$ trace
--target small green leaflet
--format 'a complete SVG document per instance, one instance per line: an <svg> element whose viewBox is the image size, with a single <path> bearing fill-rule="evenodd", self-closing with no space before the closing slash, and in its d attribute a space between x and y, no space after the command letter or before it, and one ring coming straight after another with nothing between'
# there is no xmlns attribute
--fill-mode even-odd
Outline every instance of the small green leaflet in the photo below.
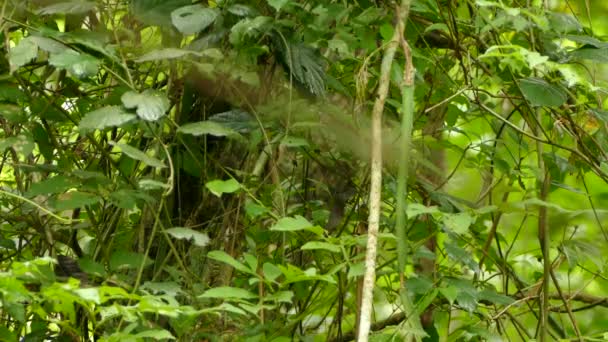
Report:
<svg viewBox="0 0 608 342"><path fill-rule="evenodd" d="M268 281L273 281L283 274L282 273L280 269L275 265L268 262L267 262L265 263L264 263L262 268L264 276Z"/></svg>
<svg viewBox="0 0 608 342"><path fill-rule="evenodd" d="M94 194L76 191L69 192L59 195L57 199L53 201L54 203L54 208L59 211L68 210L89 205L92 205L101 202L101 198Z"/></svg>
<svg viewBox="0 0 608 342"><path fill-rule="evenodd" d="M79 78L84 78L92 76L96 74L99 67L100 61L91 55L80 53L70 49L68 49L56 54L52 54L48 63L60 69L66 69L73 75Z"/></svg>
<svg viewBox="0 0 608 342"><path fill-rule="evenodd" d="M567 96L565 92L557 86L549 83L542 79L530 77L531 78L521 79L518 83L521 90L526 99L534 106L560 106L566 102Z"/></svg>
<svg viewBox="0 0 608 342"><path fill-rule="evenodd" d="M209 239L208 235L194 230L189 228L179 227L175 227L166 230L167 234L168 234L178 239L193 240L194 244L200 247L204 247L209 243Z"/></svg>
<svg viewBox="0 0 608 342"><path fill-rule="evenodd" d="M338 253L341 251L339 245L332 244L327 242L319 241L311 241L306 243L300 248L303 250L315 250L319 249L326 250L332 252Z"/></svg>
<svg viewBox="0 0 608 342"><path fill-rule="evenodd" d="M124 106L129 109L136 108L137 115L142 119L148 121L155 121L163 117L170 107L170 103L165 94L154 90L148 89L143 92L139 93L132 91L128 91L122 95L121 100Z"/></svg>
<svg viewBox="0 0 608 342"><path fill-rule="evenodd" d="M224 193L233 193L240 189L240 184L233 177L225 181L221 180L214 180L209 182L205 185L215 196L220 197Z"/></svg>
<svg viewBox="0 0 608 342"><path fill-rule="evenodd" d="M201 54L195 51L173 48L167 48L163 49L154 50L140 57L135 60L136 63L141 63L151 61L164 60L171 59L175 59L190 55L195 55L200 56Z"/></svg>
<svg viewBox="0 0 608 342"><path fill-rule="evenodd" d="M222 251L212 251L207 254L208 258L225 263L231 266L237 270L246 273L253 275L257 277L259 275L255 271L251 269L242 263L233 258L233 257Z"/></svg>
<svg viewBox="0 0 608 342"><path fill-rule="evenodd" d="M277 231L290 232L303 230L307 230L312 232L320 236L324 235L323 234L323 229L319 227L315 226L303 217L298 215L294 217L285 217L278 220L270 229L272 231Z"/></svg>
<svg viewBox="0 0 608 342"><path fill-rule="evenodd" d="M86 13L90 11L95 9L95 2L84 1L80 0L76 0L74 1L70 1L54 3L53 5L47 6L37 11L39 15L62 14L79 14Z"/></svg>
<svg viewBox="0 0 608 342"><path fill-rule="evenodd" d="M82 118L79 124L79 130L83 131L102 130L108 127L112 127L119 126L137 118L137 116L126 112L119 106L106 106L88 113Z"/></svg>
<svg viewBox="0 0 608 342"><path fill-rule="evenodd" d="M175 10L171 14L171 20L174 26L182 33L186 35L190 35L199 33L213 23L218 16L218 12L217 9L205 7L198 4L197 5L193 5L181 7Z"/></svg>
<svg viewBox="0 0 608 342"><path fill-rule="evenodd" d="M419 215L426 214L435 214L440 213L440 211L437 206L432 206L428 207L423 205L424 204L416 203L412 203L407 205L406 213L408 218L413 218Z"/></svg>
<svg viewBox="0 0 608 342"><path fill-rule="evenodd" d="M149 166L158 168L162 168L166 167L164 163L156 158L150 156L136 148L126 144L114 142L115 141L110 141L109 143L114 146L119 147L122 151L126 155L133 159L138 160Z"/></svg>
<svg viewBox="0 0 608 342"><path fill-rule="evenodd" d="M286 0L267 0L268 4L271 6L278 12L290 1Z"/></svg>
<svg viewBox="0 0 608 342"><path fill-rule="evenodd" d="M467 233L469 226L473 223L474 219L472 216L466 213L449 214L443 213L443 222L446 228L458 234L463 234Z"/></svg>
<svg viewBox="0 0 608 342"><path fill-rule="evenodd" d="M239 288L224 286L226 287L218 287L212 288L204 292L199 298L211 298L234 299L254 299L258 297L257 295L247 290Z"/></svg>
<svg viewBox="0 0 608 342"><path fill-rule="evenodd" d="M177 131L180 133L193 135L198 136L207 134L215 136L240 137L240 135L235 131L220 123L212 121L203 121L199 122L191 123L179 127Z"/></svg>
<svg viewBox="0 0 608 342"><path fill-rule="evenodd" d="M10 68L11 72L15 71L20 67L28 63L32 60L37 57L38 50L38 46L30 39L24 38L13 48L10 51L8 55L9 62L11 67Z"/></svg>

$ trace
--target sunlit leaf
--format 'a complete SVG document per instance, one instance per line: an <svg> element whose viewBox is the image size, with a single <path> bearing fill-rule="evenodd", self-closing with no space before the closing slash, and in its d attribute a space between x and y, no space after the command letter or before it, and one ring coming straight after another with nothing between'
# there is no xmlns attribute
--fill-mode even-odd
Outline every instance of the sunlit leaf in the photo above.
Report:
<svg viewBox="0 0 608 342"><path fill-rule="evenodd" d="M70 49L68 49L56 54L52 54L49 60L50 64L60 69L65 69L75 76L79 78L89 77L95 75L97 72L99 67L100 61L91 55L80 53Z"/></svg>
<svg viewBox="0 0 608 342"><path fill-rule="evenodd" d="M534 78L529 78L523 79L518 82L521 90L526 99L534 106L560 106L566 102L567 98L566 93L556 85L551 84L540 78Z"/></svg>
<svg viewBox="0 0 608 342"><path fill-rule="evenodd" d="M247 290L239 288L231 287L216 287L208 290L198 297L201 298L210 298L233 299L253 299L257 298L257 295Z"/></svg>
<svg viewBox="0 0 608 342"><path fill-rule="evenodd" d="M110 127L120 126L128 122L137 118L137 116L126 112L119 106L107 106L88 113L82 118L79 124L79 129L83 131L100 130Z"/></svg>
<svg viewBox="0 0 608 342"><path fill-rule="evenodd" d="M88 12L94 9L96 5L95 2L88 1L84 0L77 0L73 1L59 2L42 8L38 10L38 14L42 15L57 14L79 14Z"/></svg>
<svg viewBox="0 0 608 342"><path fill-rule="evenodd" d="M224 181L222 180L214 180L207 183L205 185L213 194L219 197L224 193L233 193L240 189L240 184L233 178Z"/></svg>
<svg viewBox="0 0 608 342"><path fill-rule="evenodd" d="M171 104L165 94L158 91L148 89L141 93L137 93L132 91L129 91L122 95L121 100L124 106L129 109L136 108L137 115L142 119L148 121L156 121L165 115Z"/></svg>
<svg viewBox="0 0 608 342"><path fill-rule="evenodd" d="M303 250L319 250L317 249L326 250L332 252L339 253L341 250L339 245L332 244L327 242L319 241L310 241L306 243L300 248Z"/></svg>
<svg viewBox="0 0 608 342"><path fill-rule="evenodd" d="M220 136L235 137L240 135L233 130L226 126L221 123L212 121L202 121L198 122L190 123L180 126L177 131L184 134L188 134L198 136L207 134L215 136Z"/></svg>
<svg viewBox="0 0 608 342"><path fill-rule="evenodd" d="M109 143L121 149L122 152L131 158L140 161L149 166L157 168L163 168L167 166L161 161L132 146L126 144L114 142Z"/></svg>
<svg viewBox="0 0 608 342"><path fill-rule="evenodd" d="M24 38L14 47L10 49L8 56L11 68L11 71L13 71L24 65L28 63L32 60L37 57L38 50L38 46L30 39Z"/></svg>
<svg viewBox="0 0 608 342"><path fill-rule="evenodd" d="M257 276L256 272L240 262L233 258L233 257L222 251L212 251L207 254L208 258L225 263L242 272Z"/></svg>
<svg viewBox="0 0 608 342"><path fill-rule="evenodd" d="M209 242L209 237L207 234L199 232L189 228L181 227L173 227L175 228L170 228L166 230L167 233L177 239L193 240L194 244L200 247L206 246Z"/></svg>
<svg viewBox="0 0 608 342"><path fill-rule="evenodd" d="M197 5L184 6L175 10L171 13L171 19L174 26L182 33L188 35L198 33L205 29L215 21L219 14L216 9L206 7L197 4Z"/></svg>

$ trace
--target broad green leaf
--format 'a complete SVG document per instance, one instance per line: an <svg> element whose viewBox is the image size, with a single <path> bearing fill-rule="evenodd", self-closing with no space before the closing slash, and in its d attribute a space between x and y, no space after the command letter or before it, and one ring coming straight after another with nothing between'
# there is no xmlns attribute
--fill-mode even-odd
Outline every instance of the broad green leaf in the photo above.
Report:
<svg viewBox="0 0 608 342"><path fill-rule="evenodd" d="M96 5L95 2L92 2L84 0L76 0L74 1L58 2L38 10L38 15L63 14L82 14L94 10Z"/></svg>
<svg viewBox="0 0 608 342"><path fill-rule="evenodd" d="M280 269L275 265L271 263L267 262L263 264L262 268L265 279L269 281L273 281L283 274L282 273Z"/></svg>
<svg viewBox="0 0 608 342"><path fill-rule="evenodd" d="M145 266L152 265L153 261L141 254L127 251L123 250L119 250L112 253L110 257L109 266L110 270L115 271L126 269L139 269L145 260Z"/></svg>
<svg viewBox="0 0 608 342"><path fill-rule="evenodd" d="M521 90L526 99L534 106L560 106L566 102L567 96L565 92L557 86L549 83L542 79L530 77L531 78L522 79L518 82Z"/></svg>
<svg viewBox="0 0 608 342"><path fill-rule="evenodd" d="M513 303L514 299L510 297L500 294L493 290L488 289L484 289L478 293L478 296L480 300L486 300L491 302L495 304L504 305L508 305Z"/></svg>
<svg viewBox="0 0 608 342"><path fill-rule="evenodd" d="M54 194L66 192L66 191L79 185L79 182L67 176L63 175L58 175L32 184L27 194L28 197L32 197L40 195L49 194Z"/></svg>
<svg viewBox="0 0 608 342"><path fill-rule="evenodd" d="M97 288L80 288L73 291L78 296L85 300L85 301L90 302L97 304L101 304L101 301L99 292Z"/></svg>
<svg viewBox="0 0 608 342"><path fill-rule="evenodd" d="M185 6L174 10L171 14L171 19L174 26L182 33L187 35L196 34L204 30L215 21L219 14L217 9L206 7L198 4L196 5Z"/></svg>
<svg viewBox="0 0 608 342"><path fill-rule="evenodd" d="M446 286L448 287L443 287L439 288L439 291L449 302L452 306L457 297L459 291L457 287L453 286Z"/></svg>
<svg viewBox="0 0 608 342"><path fill-rule="evenodd" d="M35 147L35 143L32 137L28 135L22 134L21 135L10 137L4 139L0 139L0 151L4 151L8 148L11 148L21 156L26 156L30 155Z"/></svg>
<svg viewBox="0 0 608 342"><path fill-rule="evenodd" d="M23 112L20 106L8 103L0 103L0 116L2 117L11 123L19 124L27 121L27 117Z"/></svg>
<svg viewBox="0 0 608 342"><path fill-rule="evenodd" d="M271 231L276 231L291 232L296 231L307 230L312 232L320 236L323 234L323 229L319 227L316 227L302 216L297 215L294 217L285 217L280 219L272 226L270 228Z"/></svg>
<svg viewBox="0 0 608 342"><path fill-rule="evenodd" d="M216 196L220 198L223 193L233 193L240 189L241 185L233 178L224 181L222 180L214 180L207 183L204 185Z"/></svg>
<svg viewBox="0 0 608 342"><path fill-rule="evenodd" d="M441 213L438 207L436 206L432 206L428 207L420 203L412 203L407 205L406 213L408 218L413 218L419 215L428 214L434 214Z"/></svg>
<svg viewBox="0 0 608 342"><path fill-rule="evenodd" d="M307 140L303 138L290 136L287 136L282 139L281 144L282 145L288 147L304 147L309 146L309 144Z"/></svg>
<svg viewBox="0 0 608 342"><path fill-rule="evenodd" d="M288 0L267 0L268 4L272 7L278 12L290 1Z"/></svg>
<svg viewBox="0 0 608 342"><path fill-rule="evenodd" d="M332 252L338 253L341 251L340 246L326 242L320 241L311 241L306 243L300 248L303 250L315 250L319 249L326 250Z"/></svg>
<svg viewBox="0 0 608 342"><path fill-rule="evenodd" d="M30 39L24 38L14 47L10 49L8 56L11 72L28 63L32 60L37 57L38 51L38 46Z"/></svg>
<svg viewBox="0 0 608 342"><path fill-rule="evenodd" d="M194 244L200 247L206 246L209 242L209 238L207 234L199 232L189 228L179 227L173 227L175 228L170 228L166 230L167 233L177 239L193 240Z"/></svg>
<svg viewBox="0 0 608 342"><path fill-rule="evenodd" d="M254 299L258 297L257 295L247 290L239 288L231 287L216 287L208 290L199 296L199 298L210 298L233 299Z"/></svg>
<svg viewBox="0 0 608 342"><path fill-rule="evenodd" d="M242 272L247 273L253 275L257 277L258 276L256 272L238 261L231 256L226 253L222 251L212 251L207 254L208 258L225 263Z"/></svg>
<svg viewBox="0 0 608 342"><path fill-rule="evenodd" d="M145 282L141 287L150 291L155 294L165 294L174 297L179 294L183 292L180 286L177 282L171 281L169 282Z"/></svg>
<svg viewBox="0 0 608 342"><path fill-rule="evenodd" d="M148 155L142 151L132 146L125 144L111 141L110 144L117 147L121 149L122 152L131 158L142 162L148 166L158 168L163 168L167 166L164 163L156 158Z"/></svg>
<svg viewBox="0 0 608 342"><path fill-rule="evenodd" d="M176 339L169 331L162 329L150 329L139 333L132 335L136 340L142 339L167 340L167 339L171 340L175 340Z"/></svg>
<svg viewBox="0 0 608 342"><path fill-rule="evenodd" d="M265 214L265 213L269 212L269 209L263 206L258 204L251 201L249 201L245 203L245 211L247 215L250 219L254 219L261 215Z"/></svg>
<svg viewBox="0 0 608 342"><path fill-rule="evenodd" d="M442 220L446 228L458 234L466 234L470 225L474 222L474 218L470 215L466 213L447 214L444 212Z"/></svg>
<svg viewBox="0 0 608 342"><path fill-rule="evenodd" d="M68 49L56 54L52 54L48 63L60 69L65 69L78 78L84 78L92 76L96 74L99 67L100 61L91 55L80 53L70 49Z"/></svg>
<svg viewBox="0 0 608 342"><path fill-rule="evenodd" d="M201 55L195 51L173 48L165 48L151 51L140 57L135 60L135 62L139 63L151 61L164 60L180 58L185 56L192 55Z"/></svg>
<svg viewBox="0 0 608 342"><path fill-rule="evenodd" d="M192 4L192 0L132 0L132 7L134 16L139 20L148 25L159 25L168 27L168 26L172 25L171 20L171 13L175 10L181 7Z"/></svg>
<svg viewBox="0 0 608 342"><path fill-rule="evenodd" d="M136 111L137 115L142 119L148 121L156 121L165 115L171 104L165 94L154 90L148 89L141 93L129 91L122 95L121 100L124 106L129 109L133 108L137 108Z"/></svg>
<svg viewBox="0 0 608 342"><path fill-rule="evenodd" d="M56 40L40 36L30 36L26 39L28 39L35 43L41 50L55 54L60 53L64 51L69 49L69 47L61 43Z"/></svg>
<svg viewBox="0 0 608 342"><path fill-rule="evenodd" d="M608 63L608 48L584 47L570 52L570 55L577 59L589 60L600 63Z"/></svg>
<svg viewBox="0 0 608 342"><path fill-rule="evenodd" d="M479 270L479 266L477 262L473 258L472 254L456 244L452 242L444 242L444 249L449 258L467 267L476 272L480 271Z"/></svg>
<svg viewBox="0 0 608 342"><path fill-rule="evenodd" d="M210 121L201 121L199 122L191 123L180 126L177 131L184 134L188 134L198 136L207 134L215 136L220 136L235 137L240 135L237 132L218 122Z"/></svg>
<svg viewBox="0 0 608 342"><path fill-rule="evenodd" d="M241 20L232 27L230 32L229 39L230 43L235 46L239 46L244 44L247 38L255 38L259 36L267 28L269 23L271 22L271 18L264 16L259 16L253 19L246 18Z"/></svg>
<svg viewBox="0 0 608 342"><path fill-rule="evenodd" d="M126 112L119 106L107 106L88 113L82 118L79 124L79 128L81 131L102 130L108 127L114 127L119 126L137 118L137 116Z"/></svg>
<svg viewBox="0 0 608 342"><path fill-rule="evenodd" d="M271 302L291 303L293 300L294 293L291 291L279 291L265 297L264 300L266 302L270 301Z"/></svg>
<svg viewBox="0 0 608 342"><path fill-rule="evenodd" d="M58 196L54 203L54 208L59 211L68 210L95 204L99 203L102 199L98 196L94 194L77 191L73 191L71 192L65 193Z"/></svg>

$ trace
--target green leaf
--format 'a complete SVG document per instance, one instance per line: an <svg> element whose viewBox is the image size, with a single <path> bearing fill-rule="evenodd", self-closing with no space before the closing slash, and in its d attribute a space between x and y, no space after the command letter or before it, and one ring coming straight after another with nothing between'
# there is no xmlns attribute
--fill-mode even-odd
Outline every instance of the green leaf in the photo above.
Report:
<svg viewBox="0 0 608 342"><path fill-rule="evenodd" d="M569 54L576 59L589 60L600 63L608 63L608 48L584 47L573 51Z"/></svg>
<svg viewBox="0 0 608 342"><path fill-rule="evenodd" d="M438 207L436 206L432 206L428 207L420 203L412 203L407 205L406 213L408 218L413 218L419 215L430 214L434 214L441 213Z"/></svg>
<svg viewBox="0 0 608 342"><path fill-rule="evenodd" d="M20 106L12 104L6 103L0 103L0 116L4 118L11 123L18 124L26 122L28 118L24 114Z"/></svg>
<svg viewBox="0 0 608 342"><path fill-rule="evenodd" d="M73 75L79 78L84 78L92 76L96 74L100 64L99 60L92 56L87 54L77 52L70 49L68 49L56 54L52 54L48 63L60 69L66 69Z"/></svg>
<svg viewBox="0 0 608 342"><path fill-rule="evenodd" d="M194 230L189 228L179 227L175 227L166 230L167 233L177 239L193 240L194 244L200 247L203 247L209 244L209 239L208 235Z"/></svg>
<svg viewBox="0 0 608 342"><path fill-rule="evenodd" d="M309 146L309 144L307 140L303 138L290 136L286 136L281 140L281 144L282 146L291 147L304 147Z"/></svg>
<svg viewBox="0 0 608 342"><path fill-rule="evenodd" d="M166 48L162 49L154 50L136 59L135 58L135 62L140 63L151 61L175 59L190 55L195 55L200 56L201 54L195 51L181 49L175 48Z"/></svg>
<svg viewBox="0 0 608 342"><path fill-rule="evenodd" d="M258 276L256 272L238 261L231 256L226 253L222 251L212 251L207 254L208 258L225 263L242 272L247 273L253 275L257 277Z"/></svg>
<svg viewBox="0 0 608 342"><path fill-rule="evenodd" d="M519 86L526 99L534 106L560 106L566 102L567 96L565 92L557 86L549 83L542 79L529 77L529 78L519 80Z"/></svg>
<svg viewBox="0 0 608 342"><path fill-rule="evenodd" d="M288 303L292 303L294 294L292 291L279 291L274 293L269 296L266 296L264 299L265 302L271 302Z"/></svg>
<svg viewBox="0 0 608 342"><path fill-rule="evenodd" d="M458 234L463 234L467 233L470 225L474 222L474 218L470 215L466 213L459 213L455 214L444 214L442 220L446 228Z"/></svg>
<svg viewBox="0 0 608 342"><path fill-rule="evenodd" d="M300 248L303 250L315 250L319 249L326 250L332 252L339 253L341 250L339 245L336 245L331 243L320 241L311 241L306 243Z"/></svg>
<svg viewBox="0 0 608 342"><path fill-rule="evenodd" d="M267 0L268 4L272 7L278 12L290 1L286 0Z"/></svg>
<svg viewBox="0 0 608 342"><path fill-rule="evenodd" d="M137 93L133 91L129 91L123 94L121 100L124 106L129 109L133 108L137 108L136 113L142 119L148 121L156 121L165 115L165 114L170 107L170 103L165 94L151 89L148 89L141 93Z"/></svg>
<svg viewBox="0 0 608 342"><path fill-rule="evenodd" d="M24 37L14 48L10 49L8 56L10 67L11 72L28 63L32 60L37 57L38 51L38 46L30 39Z"/></svg>
<svg viewBox="0 0 608 342"><path fill-rule="evenodd" d="M99 203L102 199L98 196L94 194L75 191L66 193L62 194L54 201L54 208L59 211L68 210L95 204Z"/></svg>
<svg viewBox="0 0 608 342"><path fill-rule="evenodd" d="M115 141L110 141L110 144L117 147L121 149L122 152L131 158L142 162L147 165L151 167L160 168L164 168L167 166L163 162L154 157L150 156L136 148L132 146L126 144L114 142Z"/></svg>
<svg viewBox="0 0 608 342"><path fill-rule="evenodd" d="M186 124L179 127L177 131L184 134L188 134L196 136L207 134L215 136L220 136L235 137L240 136L237 132L220 123L212 121L202 121L198 122Z"/></svg>
<svg viewBox="0 0 608 342"><path fill-rule="evenodd" d="M26 156L30 155L35 147L35 143L32 137L28 135L22 134L21 135L10 137L4 139L0 139L0 151L3 151L8 148L12 148L15 152L22 156Z"/></svg>
<svg viewBox="0 0 608 342"><path fill-rule="evenodd" d="M28 36L27 40L28 39L35 43L39 49L55 54L60 53L64 51L69 49L69 47L61 43L56 40L45 37L37 36Z"/></svg>
<svg viewBox="0 0 608 342"><path fill-rule="evenodd" d="M147 339L149 338L157 340L166 340L168 339L173 340L177 339L168 331L163 329L151 329L132 335L135 339L139 340L140 339Z"/></svg>
<svg viewBox="0 0 608 342"><path fill-rule="evenodd" d="M133 15L147 25L152 25L171 26L171 13L175 10L181 7L192 4L192 0L132 0Z"/></svg>
<svg viewBox="0 0 608 342"><path fill-rule="evenodd" d="M174 26L182 33L187 35L196 34L204 30L215 21L219 14L217 9L205 7L201 5L192 5L179 8L171 12L171 19Z"/></svg>
<svg viewBox="0 0 608 342"><path fill-rule="evenodd" d="M283 274L282 273L280 269L275 265L271 263L267 262L263 264L262 268L265 279L269 281L273 281Z"/></svg>
<svg viewBox="0 0 608 342"><path fill-rule="evenodd" d="M63 14L82 14L94 10L96 5L95 2L91 2L82 0L74 0L76 1L71 1L55 3L51 5L38 10L38 15Z"/></svg>
<svg viewBox="0 0 608 342"><path fill-rule="evenodd" d="M209 182L205 185L215 196L220 197L224 193L233 193L240 189L241 185L233 177L225 181L221 180L214 180Z"/></svg>
<svg viewBox="0 0 608 342"><path fill-rule="evenodd" d="M139 269L144 261L145 259L145 267L150 265L154 262L143 255L138 253L130 252L122 250L118 250L113 253L110 258L109 265L110 270L115 271L126 269Z"/></svg>
<svg viewBox="0 0 608 342"><path fill-rule="evenodd" d="M27 193L27 197L34 197L39 195L52 194L56 194L65 192L70 189L76 187L79 183L73 179L64 175L60 175L38 182L34 182Z"/></svg>
<svg viewBox="0 0 608 342"><path fill-rule="evenodd" d="M91 302L97 304L101 304L101 301L99 292L97 288L80 288L75 290L74 289L74 293L81 298L88 302Z"/></svg>
<svg viewBox="0 0 608 342"><path fill-rule="evenodd" d="M484 289L478 293L478 296L480 300L486 300L491 302L495 304L503 305L507 305L511 304L515 301L513 298L498 293L494 290L488 289Z"/></svg>
<svg viewBox="0 0 608 342"><path fill-rule="evenodd" d="M294 231L306 230L311 231L316 234L321 236L323 231L322 228L316 229L319 227L316 227L302 216L297 215L294 217L285 217L278 220L270 229L272 231L295 232Z"/></svg>
<svg viewBox="0 0 608 342"><path fill-rule="evenodd" d="M257 295L247 290L239 288L224 286L226 287L217 287L209 289L199 296L199 298L210 298L233 299L254 299L258 297Z"/></svg>
<svg viewBox="0 0 608 342"><path fill-rule="evenodd" d="M243 19L237 23L232 27L230 32L229 39L230 43L235 46L240 46L244 44L247 38L255 38L265 31L271 21L271 18L264 16L259 16L253 19L247 18Z"/></svg>
<svg viewBox="0 0 608 342"><path fill-rule="evenodd" d="M453 286L447 286L449 287L445 287L439 288L439 291L449 302L452 306L457 297L459 291L457 287Z"/></svg>
<svg viewBox="0 0 608 342"><path fill-rule="evenodd" d="M86 132L94 130L102 130L108 127L113 127L120 126L137 118L137 116L126 112L119 106L107 106L88 113L82 118L79 124L79 130Z"/></svg>

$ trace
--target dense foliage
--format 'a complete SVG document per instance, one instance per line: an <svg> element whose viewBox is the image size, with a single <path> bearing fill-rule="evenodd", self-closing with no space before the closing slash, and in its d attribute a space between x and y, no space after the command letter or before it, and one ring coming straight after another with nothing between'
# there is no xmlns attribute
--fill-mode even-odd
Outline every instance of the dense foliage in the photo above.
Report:
<svg viewBox="0 0 608 342"><path fill-rule="evenodd" d="M355 339L360 314L370 193L371 113L383 86L388 87L382 125L384 172L371 340L608 340L606 248L608 241L605 207L608 203L608 112L604 104L608 42L603 40L602 1L413 0L402 3L268 0L251 1L121 0L26 1L6 0L0 5L0 164L1 340L56 340L145 341L149 340L346 341ZM382 77L382 62L401 20L405 20L404 53L395 53L387 80ZM409 45L415 72L413 102L403 95ZM414 109L412 136L405 137L400 125L409 104ZM407 214L405 237L395 233L398 212ZM399 165L407 165L407 190L398 185ZM403 269L397 255L407 256ZM404 140L408 153L398 149ZM397 6L406 14L395 16Z"/></svg>

